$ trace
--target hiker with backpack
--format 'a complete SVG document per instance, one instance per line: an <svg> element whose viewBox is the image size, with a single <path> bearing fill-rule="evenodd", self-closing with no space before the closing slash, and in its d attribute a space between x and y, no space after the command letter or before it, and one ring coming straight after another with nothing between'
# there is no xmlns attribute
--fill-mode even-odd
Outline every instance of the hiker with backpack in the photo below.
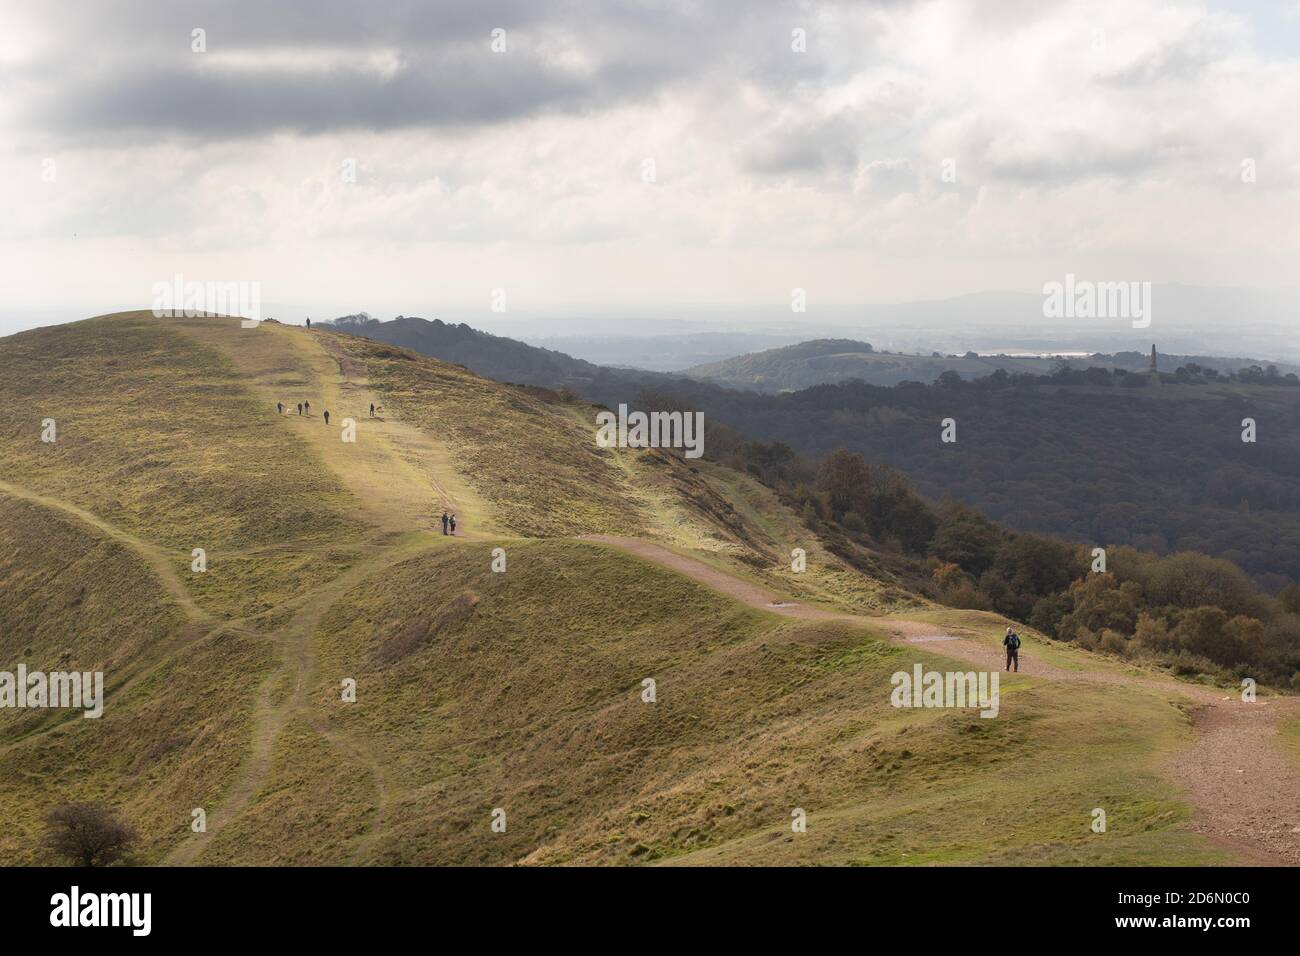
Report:
<svg viewBox="0 0 1300 956"><path fill-rule="evenodd" d="M441 517L442 527L444 536L448 534L449 522L449 514L444 510Z"/></svg>
<svg viewBox="0 0 1300 956"><path fill-rule="evenodd" d="M456 515L452 513L449 519L450 532L453 537L456 531L457 520Z"/></svg>
<svg viewBox="0 0 1300 956"><path fill-rule="evenodd" d="M1008 627L1004 638L1003 643L1006 648L1007 657L1006 670L1011 671L1014 662L1014 670L1018 673L1019 665L1019 649L1021 644L1021 640L1011 627Z"/></svg>
<svg viewBox="0 0 1300 956"><path fill-rule="evenodd" d="M303 405L305 414L309 416L310 414L310 401L304 401Z"/></svg>

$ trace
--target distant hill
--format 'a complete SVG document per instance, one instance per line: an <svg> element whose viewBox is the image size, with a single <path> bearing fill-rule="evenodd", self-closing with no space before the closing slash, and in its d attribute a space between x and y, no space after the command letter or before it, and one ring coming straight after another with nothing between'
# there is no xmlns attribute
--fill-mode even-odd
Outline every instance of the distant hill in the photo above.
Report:
<svg viewBox="0 0 1300 956"><path fill-rule="evenodd" d="M396 345L450 362L462 365L478 374L503 382L554 387L583 384L600 375L601 367L565 354L477 330L465 324L450 324L437 320L400 316L390 321L380 321L363 313L340 318L320 326Z"/></svg>
<svg viewBox="0 0 1300 956"><path fill-rule="evenodd" d="M636 399L642 390L663 390L684 377L726 388L768 393L797 391L815 386L853 381L886 386L909 382L931 383L950 370L969 381L999 372L1042 375L1064 366L1081 369L1094 366L1142 373L1148 369L1149 354L1137 352L1075 356L999 355L915 355L876 351L870 344L850 339L820 339L744 355L675 372L659 372L595 364L560 352L474 329L467 325L403 316L383 322L361 312L319 326L401 346L441 360L462 365L476 373L499 381L559 388L567 385L597 401ZM1249 359L1161 354L1159 367L1166 372L1189 363L1226 372L1269 363ZM1277 364L1281 374L1300 372L1300 366ZM646 340L645 348L654 348L654 340Z"/></svg>
<svg viewBox="0 0 1300 956"><path fill-rule="evenodd" d="M821 339L745 355L686 369L680 374L727 387L774 393L858 380L873 385L895 385L907 381L930 383L951 370L969 381L995 372L1045 374L1062 365L1082 369L1091 366L1122 369L1132 372L1147 371L1150 355L1134 351L1104 354L1048 356L1001 354L928 355L879 352L866 343L844 339ZM1159 358L1165 372L1192 363L1226 372L1259 363L1254 360L1165 354ZM1278 366L1282 372L1300 371L1300 366Z"/></svg>
<svg viewBox="0 0 1300 956"><path fill-rule="evenodd" d="M626 335L615 333L539 337L528 334L510 333L530 344L560 351L601 365L670 373L694 366L722 361L738 355L795 344L805 339L807 335L750 331L746 332L687 332L646 335Z"/></svg>

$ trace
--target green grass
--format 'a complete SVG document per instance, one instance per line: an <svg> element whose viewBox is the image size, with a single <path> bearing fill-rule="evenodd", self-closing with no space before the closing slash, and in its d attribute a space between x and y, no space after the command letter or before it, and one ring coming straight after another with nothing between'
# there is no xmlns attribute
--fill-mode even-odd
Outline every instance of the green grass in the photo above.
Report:
<svg viewBox="0 0 1300 956"><path fill-rule="evenodd" d="M343 759L333 745L300 716L293 719L277 740L272 767L258 796L248 810L217 835L202 860L205 865L327 865L350 862L353 843L368 831L376 811L373 789L364 769Z"/></svg>
<svg viewBox="0 0 1300 956"><path fill-rule="evenodd" d="M352 515L355 506L338 481L304 443L287 431L272 409L252 399L227 360L146 313L129 313L10 336L0 350L0 403L23 412L3 438L5 453L0 459L0 478L37 494L73 504L173 555L177 571L190 575L191 549L204 548L215 567L224 554L294 542L311 545L355 538L362 528ZM279 564L229 561L226 566L242 579L235 589L195 575L193 593L217 611L249 613L242 595L279 571ZM43 418L57 423L57 441L51 445L40 440Z"/></svg>
<svg viewBox="0 0 1300 956"><path fill-rule="evenodd" d="M124 664L154 648L186 625L186 615L163 593L145 565L125 547L105 537L91 533L76 520L0 493L4 520L0 522L0 634L0 662L24 661L30 669L49 670L65 665L94 670ZM0 709L0 726L6 726L17 712Z"/></svg>
<svg viewBox="0 0 1300 956"><path fill-rule="evenodd" d="M39 839L47 810L64 801L91 800L112 804L142 833L141 856L149 860L184 836L193 807L213 806L245 752L252 698L249 692L269 669L273 654L267 641L190 623L143 563L128 550L46 510L0 497L5 519L0 526L0 667L12 671L21 660L31 669L103 670L106 694L103 717L89 721L73 710L0 711L0 854L12 864L41 862Z"/></svg>
<svg viewBox="0 0 1300 956"><path fill-rule="evenodd" d="M38 863L42 817L57 801L91 799L116 807L141 833L140 860L157 863L176 853L201 863L601 864L820 863L1198 863L1216 859L1203 840L1177 829L1187 811L1158 771L1168 752L1188 741L1187 718L1161 694L1128 687L1007 678L1000 717L890 707L890 674L920 661L936 670L965 669L927 651L889 644L862 622L789 620L746 608L685 578L615 550L562 539L588 532L646 535L803 602L952 623L991 639L994 617L922 606L890 579L864 577L822 550L770 491L728 470L650 451L596 449L593 409L480 379L461 369L360 339L268 326L248 336L213 319L170 323L133 312L0 340L0 398L31 415L0 436L0 511L0 663L105 669L110 691L104 719L0 711L0 850L10 862ZM336 414L355 414L374 390L389 416L350 448L313 421L276 416L273 396L327 395ZM482 541L429 536L432 487L464 489L466 524ZM1064 668L1080 668L1077 650L1029 644L1029 652ZM188 830L194 807L223 823L199 841ZM789 572L789 549L807 547L809 572ZM189 548L207 547L209 571L191 574ZM42 417L59 420L57 445L38 441ZM1092 807L1107 809L1110 832L1090 833ZM792 808L809 811L808 833L789 833ZM358 702L340 701L341 679L357 680ZM491 572L492 547L505 547L508 571ZM657 681L657 703L641 702L643 678ZM507 832L491 832L491 812L506 809Z"/></svg>
<svg viewBox="0 0 1300 956"><path fill-rule="evenodd" d="M1284 751L1295 763L1300 764L1300 713L1284 719L1279 726L1279 742Z"/></svg>
<svg viewBox="0 0 1300 956"><path fill-rule="evenodd" d="M1187 812L1153 770L1160 755L1186 741L1186 717L1156 694L1087 685L1061 690L1023 676L1003 684L1003 716L987 721L969 712L895 709L889 705L890 674L919 660L937 669L954 669L941 658L884 643L859 626L837 622L791 622L741 608L707 590L621 554L570 543L506 543L508 571L490 572L490 544L424 554L360 584L326 616L313 644L318 668L311 699L330 729L375 756L385 782L385 826L374 838L361 827L343 844L335 816L283 831L284 843L269 846L248 831L246 861L319 858L315 846L337 846L336 858L406 864L733 862L848 863L1089 862L1200 863L1214 858L1199 840L1175 830ZM379 651L415 622L439 621L412 652L386 665ZM787 841L789 811L798 805L810 810L810 831ZM447 617L439 612L468 592L478 599L472 614ZM1094 805L1107 808L1111 832L1099 836L1088 829ZM357 679L358 703L339 701L339 679ZM354 806L371 808L380 800L377 788L347 796ZM508 832L493 835L488 824L496 806L507 811ZM270 786L258 800L268 818L284 795ZM657 703L639 699L645 676L657 680Z"/></svg>
<svg viewBox="0 0 1300 956"><path fill-rule="evenodd" d="M1152 756L1182 743L1188 731L1182 716L1157 696L1088 684L1062 689L1021 679L1019 690L1005 690L999 717L987 721L970 713L942 712L936 719L902 726L883 724L856 746L844 747L834 769L791 777L781 786L765 786L752 797L762 821L739 839L672 860L692 864L966 865L983 864L1195 865L1223 861L1198 838L1176 829L1188 814L1177 793L1156 774ZM786 807L801 806L809 813L807 833L791 833ZM1091 812L1097 806L1107 812L1107 833L1093 833Z"/></svg>
<svg viewBox="0 0 1300 956"><path fill-rule="evenodd" d="M342 334L332 336L337 347L365 365L371 386L382 396L382 404L449 446L455 468L491 507L494 520L508 533L530 536L557 536L609 531L634 535L645 528L646 520L628 499L613 451L596 447L594 417L591 429L583 429L560 407L549 405L531 392L482 379L457 366L426 359L405 350Z"/></svg>
<svg viewBox="0 0 1300 956"><path fill-rule="evenodd" d="M860 613L892 613L924 607L929 604L883 573L872 578L854 569L823 547L820 541L787 506L781 503L775 492L746 475L712 463L705 463L700 467L710 487L761 534L767 546L762 552L769 559L761 564L737 554L724 552L706 553L699 558L779 593L806 603ZM804 549L807 567L801 573L792 569L792 552L795 547Z"/></svg>

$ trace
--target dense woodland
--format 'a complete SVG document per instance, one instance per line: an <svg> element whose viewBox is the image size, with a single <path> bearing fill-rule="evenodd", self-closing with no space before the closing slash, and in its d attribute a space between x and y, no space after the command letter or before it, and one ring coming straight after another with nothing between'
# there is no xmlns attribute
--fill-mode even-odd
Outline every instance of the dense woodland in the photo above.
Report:
<svg viewBox="0 0 1300 956"><path fill-rule="evenodd" d="M1101 552L1051 536L1005 530L975 509L949 499L934 505L924 500L894 467L868 462L859 454L839 449L815 464L784 444L748 442L724 427L711 453L774 486L836 553L856 564L859 548L888 549L924 562L930 596L952 606L998 611L1055 638L1114 655L1151 658L1186 676L1247 677L1300 690L1300 587L1290 584L1273 597L1264 592L1231 562L1191 551L1162 556L1128 546L1106 546Z"/></svg>
<svg viewBox="0 0 1300 956"><path fill-rule="evenodd" d="M656 385L641 390L645 400L699 408L712 420L765 440L783 442L802 454L818 458L842 447L897 468L931 501L948 497L976 507L998 522L1018 530L1051 533L1086 544L1127 545L1161 554L1194 550L1233 561L1270 592L1300 579L1300 389L1286 377L1247 372L1245 383L1185 370L1158 378L1095 369L1040 376L993 375L970 383L949 375L932 385L906 384L890 388L850 383L777 396L731 391L678 380L669 390ZM940 441L944 418L955 419L956 442ZM1256 420L1256 442L1242 442L1244 418ZM604 389L600 400L628 400L616 386Z"/></svg>

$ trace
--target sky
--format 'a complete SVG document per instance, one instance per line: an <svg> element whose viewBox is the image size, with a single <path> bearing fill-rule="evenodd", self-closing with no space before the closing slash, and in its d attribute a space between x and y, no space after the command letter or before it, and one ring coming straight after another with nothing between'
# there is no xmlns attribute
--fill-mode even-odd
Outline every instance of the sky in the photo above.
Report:
<svg viewBox="0 0 1300 956"><path fill-rule="evenodd" d="M810 322L819 310L1000 291L1035 292L1070 273L1086 279L1293 290L1300 249L1300 0L1207 3L1160 0L933 0L841 3L359 2L352 0L0 3L0 332L150 304L155 284L173 279L257 283L267 315L450 315L488 327L504 318L566 316L648 326L675 315L788 309L794 289L804 289Z"/></svg>

